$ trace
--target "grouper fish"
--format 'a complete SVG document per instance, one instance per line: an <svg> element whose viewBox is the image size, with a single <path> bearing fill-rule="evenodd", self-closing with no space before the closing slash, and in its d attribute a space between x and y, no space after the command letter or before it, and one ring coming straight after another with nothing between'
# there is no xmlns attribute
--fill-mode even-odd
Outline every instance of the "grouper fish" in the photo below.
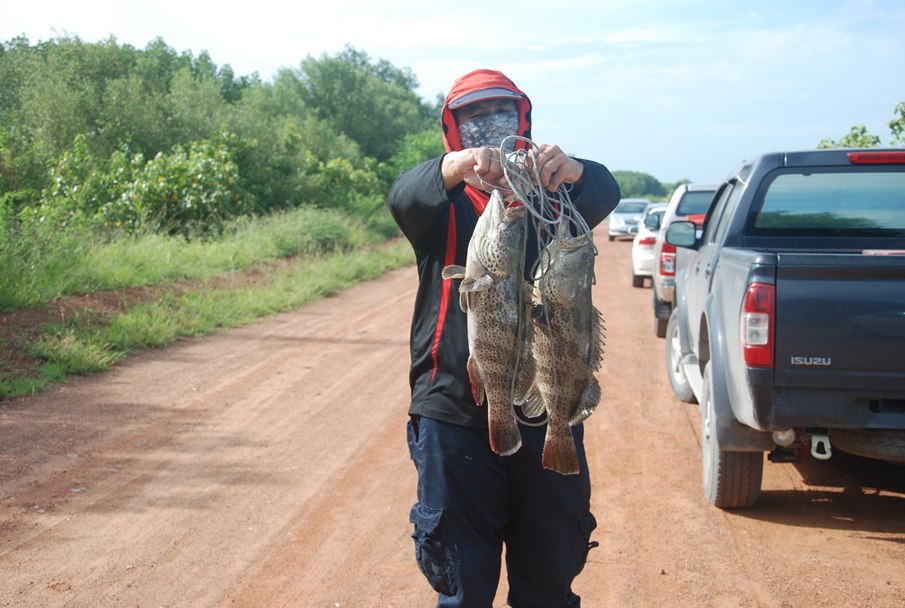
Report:
<svg viewBox="0 0 905 608"><path fill-rule="evenodd" d="M513 407L516 386L524 386L526 382L516 382L516 376L531 367L518 362L527 355L523 346L527 312L528 283L524 280L525 254L528 225L528 210L518 202L506 204L499 190L494 190L485 209L479 218L468 246L465 266L447 266L442 273L444 279L462 279L459 287L460 307L466 312L469 353L467 368L476 404L482 405L486 396L488 411L489 438L491 449L499 455L511 455L521 447L521 436Z"/></svg>
<svg viewBox="0 0 905 608"><path fill-rule="evenodd" d="M535 363L534 378L548 416L548 422L542 460L545 468L569 475L579 473L579 462L570 426L580 423L594 411L601 397L601 389L595 373L600 367L604 344L602 316L592 303L591 290L596 252L591 231L575 237L563 233L545 248L535 278L531 318L533 325L532 350Z"/></svg>

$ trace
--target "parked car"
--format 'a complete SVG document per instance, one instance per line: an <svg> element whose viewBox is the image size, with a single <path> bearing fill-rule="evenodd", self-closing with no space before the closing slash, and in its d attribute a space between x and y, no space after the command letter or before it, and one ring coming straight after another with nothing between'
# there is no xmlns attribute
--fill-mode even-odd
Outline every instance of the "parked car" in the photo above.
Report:
<svg viewBox="0 0 905 608"><path fill-rule="evenodd" d="M608 223L608 236L610 241L614 241L617 237L633 237L637 233L640 222L644 212L651 203L648 199L640 198L623 198L609 216Z"/></svg>
<svg viewBox="0 0 905 608"><path fill-rule="evenodd" d="M686 254L682 252L677 253L676 248L665 242L665 233L669 224L676 220L691 219L700 225L710 205L717 186L708 184L683 184L676 188L668 204L667 209L661 223L660 233L654 251L655 268L652 275L653 307L655 319L655 332L658 337L664 337L669 316L673 306L673 297L676 273L683 262Z"/></svg>
<svg viewBox="0 0 905 608"><path fill-rule="evenodd" d="M765 452L771 462L793 462L806 457L827 461L836 449L867 458L905 464L905 204L905 150L899 149L835 149L765 154L743 165L719 186L700 233L692 221L675 221L667 228L666 241L688 251L687 262L676 278L675 305L667 327L666 367L672 389L683 401L694 395L701 407L702 484L707 500L719 508L753 507L760 494Z"/></svg>
<svg viewBox="0 0 905 608"><path fill-rule="evenodd" d="M654 265L654 248L658 238L662 219L667 207L667 203L653 203L648 207L643 216L638 232L633 240L632 253L632 283L634 287L644 287L645 278L652 277Z"/></svg>

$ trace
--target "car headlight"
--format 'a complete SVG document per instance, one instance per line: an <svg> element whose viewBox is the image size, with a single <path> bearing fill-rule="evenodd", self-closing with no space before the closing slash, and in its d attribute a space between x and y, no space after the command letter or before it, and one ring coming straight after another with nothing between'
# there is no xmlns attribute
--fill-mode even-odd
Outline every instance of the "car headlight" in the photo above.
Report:
<svg viewBox="0 0 905 608"><path fill-rule="evenodd" d="M617 217L613 217L610 221L612 226L615 227L624 227L625 225L625 221L621 218Z"/></svg>

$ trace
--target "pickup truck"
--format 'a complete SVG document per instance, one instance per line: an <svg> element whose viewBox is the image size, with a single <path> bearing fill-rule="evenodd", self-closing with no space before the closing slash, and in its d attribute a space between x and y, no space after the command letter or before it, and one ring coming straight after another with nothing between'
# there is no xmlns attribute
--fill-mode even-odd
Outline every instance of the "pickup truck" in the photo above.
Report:
<svg viewBox="0 0 905 608"><path fill-rule="evenodd" d="M829 459L834 448L868 458L905 463L905 149L837 149L765 154L745 163L718 187L700 232L692 221L675 221L666 230L666 242L689 250L686 263L676 278L675 305L667 325L666 364L671 386L681 400L699 403L701 414L702 484L707 501L720 508L752 508L760 496L765 452L771 462L789 462L805 457Z"/></svg>

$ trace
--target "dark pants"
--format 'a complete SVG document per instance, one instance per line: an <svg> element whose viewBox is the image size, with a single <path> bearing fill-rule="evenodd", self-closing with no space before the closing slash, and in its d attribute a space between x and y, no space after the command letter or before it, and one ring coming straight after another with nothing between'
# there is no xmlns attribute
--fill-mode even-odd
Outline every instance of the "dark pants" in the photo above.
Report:
<svg viewBox="0 0 905 608"><path fill-rule="evenodd" d="M581 474L566 476L542 468L541 457L546 427L520 427L524 444L513 456L501 457L491 452L486 429L475 429L418 417L410 419L407 432L410 452L418 472L418 500L410 514L418 564L434 589L439 593L438 607L491 608L500 577L502 548L505 543L509 587L508 604L515 608L571 608L580 606L580 598L571 591L571 582L584 566L589 546L589 537L597 522L589 511L590 483L583 445L583 426L573 428L579 455Z"/></svg>

